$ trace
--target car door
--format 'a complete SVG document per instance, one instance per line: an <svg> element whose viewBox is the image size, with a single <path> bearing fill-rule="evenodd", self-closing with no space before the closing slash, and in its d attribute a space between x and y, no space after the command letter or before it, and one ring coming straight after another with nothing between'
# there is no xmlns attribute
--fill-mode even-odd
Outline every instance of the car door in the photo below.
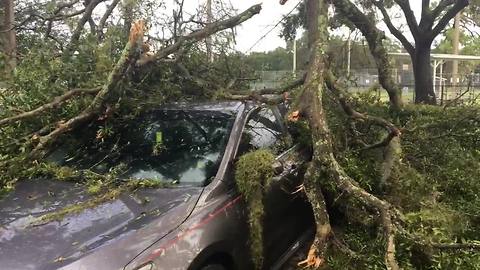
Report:
<svg viewBox="0 0 480 270"><path fill-rule="evenodd" d="M250 114L246 122L237 154L237 157L246 152L267 148L276 154L278 163L282 165L281 173L275 177L264 199L265 210L264 225L264 235L265 263L266 269L270 269L278 260L307 229L311 222L311 210L301 193L294 193L295 189L302 183L301 174L299 171L302 160L298 159L288 159L295 155L295 150L292 146L285 127L281 123L279 110L275 107L261 107Z"/></svg>

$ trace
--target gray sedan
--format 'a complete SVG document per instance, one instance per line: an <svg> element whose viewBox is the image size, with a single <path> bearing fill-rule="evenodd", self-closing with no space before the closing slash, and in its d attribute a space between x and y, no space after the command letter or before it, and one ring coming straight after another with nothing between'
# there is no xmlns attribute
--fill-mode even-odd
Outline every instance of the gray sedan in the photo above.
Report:
<svg viewBox="0 0 480 270"><path fill-rule="evenodd" d="M301 194L292 192L300 185L304 160L298 148L288 144L287 129L283 126L281 108L246 102L221 102L217 103L169 105L140 115L123 126L100 142L94 140L98 127L91 124L56 148L47 159L60 165L106 173L119 164L125 164L127 169L122 174L121 179L155 179L169 183L161 188L147 188L123 193L119 197L42 224L31 223L42 216L91 199L91 195L81 185L44 177L20 181L14 191L0 201L0 270L47 270L52 269L75 270L86 269L119 270L197 269L208 270L235 269L253 269L249 253L247 210L241 195L236 190L234 178L235 161L238 156L249 151L264 148L273 149L278 155L275 181L265 200L264 239L265 258L264 269L280 269L286 261L313 233L313 217L311 209Z"/></svg>

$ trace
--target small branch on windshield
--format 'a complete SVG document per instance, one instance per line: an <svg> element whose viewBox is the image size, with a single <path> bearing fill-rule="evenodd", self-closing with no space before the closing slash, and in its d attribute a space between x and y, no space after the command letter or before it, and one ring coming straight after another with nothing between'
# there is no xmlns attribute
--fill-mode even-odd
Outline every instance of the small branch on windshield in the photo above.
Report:
<svg viewBox="0 0 480 270"><path fill-rule="evenodd" d="M17 115L2 119L0 119L0 127L8 124L27 119L40 115L45 112L49 111L49 110L57 108L65 102L73 98L73 97L87 94L88 95L96 94L100 91L100 87L89 89L73 89L68 91L64 94L60 96L56 97L49 103L43 105L33 110L26 112L21 113Z"/></svg>

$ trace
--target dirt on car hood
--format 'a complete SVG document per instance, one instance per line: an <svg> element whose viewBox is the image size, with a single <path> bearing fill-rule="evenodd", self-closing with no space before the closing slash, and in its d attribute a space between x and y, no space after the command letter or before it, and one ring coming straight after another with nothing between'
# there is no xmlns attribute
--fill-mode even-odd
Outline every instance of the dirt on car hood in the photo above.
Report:
<svg viewBox="0 0 480 270"><path fill-rule="evenodd" d="M22 182L6 197L0 201L0 268L4 270L32 269L36 270L57 269L120 269L146 248L176 228L186 219L193 209L203 188L198 187L179 187L164 189L144 189L131 194L123 194L117 199L101 203L92 208L85 209L78 213L67 215L60 220L40 223L36 221L42 216L91 199L82 187L70 183L52 180L39 179Z"/></svg>

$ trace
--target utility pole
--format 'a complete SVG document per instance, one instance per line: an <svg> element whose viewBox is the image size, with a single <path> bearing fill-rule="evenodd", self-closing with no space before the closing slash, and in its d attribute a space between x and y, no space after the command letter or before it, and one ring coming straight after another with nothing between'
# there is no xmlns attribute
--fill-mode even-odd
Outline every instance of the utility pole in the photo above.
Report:
<svg viewBox="0 0 480 270"><path fill-rule="evenodd" d="M456 14L454 21L454 30L452 40L453 53L454 55L458 55L459 54L460 34L460 22L462 14L460 12ZM458 67L459 63L457 59L452 62L452 81L453 91L456 92L457 90L456 88L459 76L458 75Z"/></svg>
<svg viewBox="0 0 480 270"><path fill-rule="evenodd" d="M348 37L348 43L347 60L347 77L351 76L350 75L351 65L351 32Z"/></svg>
<svg viewBox="0 0 480 270"><path fill-rule="evenodd" d="M209 62L213 62L212 40L211 36L208 36L206 40L207 53L207 57ZM212 0L207 0L206 4L207 20L207 24L211 24L212 22L213 15L212 12Z"/></svg>
<svg viewBox="0 0 480 270"><path fill-rule="evenodd" d="M294 38L293 43L293 70L292 68L294 78L296 77L297 63L297 43L296 38Z"/></svg>

